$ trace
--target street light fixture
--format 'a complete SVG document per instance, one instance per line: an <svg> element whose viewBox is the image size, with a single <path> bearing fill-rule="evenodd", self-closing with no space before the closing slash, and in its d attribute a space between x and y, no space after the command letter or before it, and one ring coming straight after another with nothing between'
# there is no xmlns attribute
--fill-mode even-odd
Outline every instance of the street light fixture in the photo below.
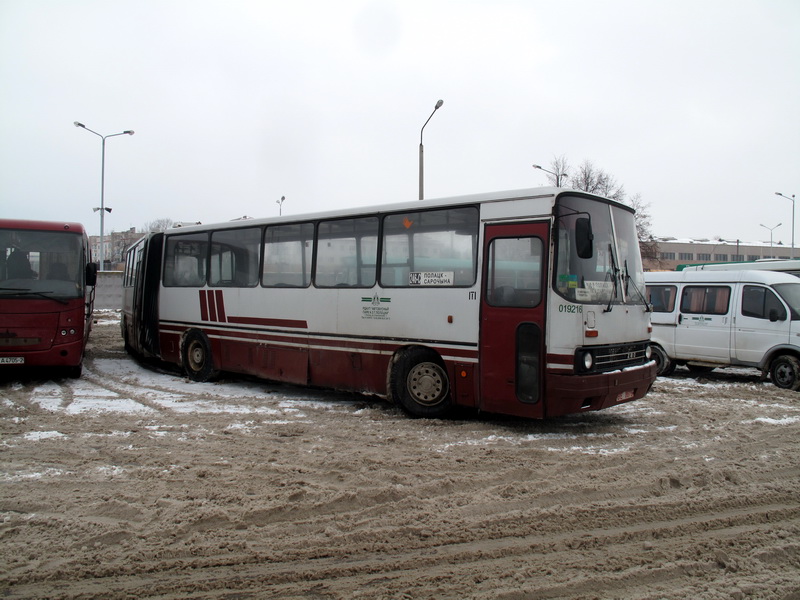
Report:
<svg viewBox="0 0 800 600"><path fill-rule="evenodd" d="M541 170L555 177L556 181L556 187L561 187L561 179L562 177L566 179L568 177L566 173L556 173L542 167L542 166L536 164L532 164L533 168Z"/></svg>
<svg viewBox="0 0 800 600"><path fill-rule="evenodd" d="M770 232L770 258L776 258L774 257L773 246L773 230L781 226L782 224L783 223L778 223L777 225L771 228L765 225L761 224L759 225L762 227L769 230Z"/></svg>
<svg viewBox="0 0 800 600"><path fill-rule="evenodd" d="M104 204L104 175L105 153L105 146L106 138L123 135L134 135L134 130L126 130L119 133L104 135L92 130L76 120L73 124L77 127L82 128L96 135L102 139L101 177L101 200L100 207L94 208L94 212L100 212L100 235L99 258L100 270L104 270L104 216L105 212L111 212L111 208L106 208Z"/></svg>
<svg viewBox="0 0 800 600"><path fill-rule="evenodd" d="M285 196L283 196L279 199L281 200L276 200L276 202L279 206L279 216L283 215L282 214L282 205L285 200Z"/></svg>
<svg viewBox="0 0 800 600"><path fill-rule="evenodd" d="M431 114L422 126L420 134L419 157L419 200L422 200L424 196L424 191L423 174L424 170L423 149L423 140L422 142L424 128L430 120L435 112L443 105L443 100L439 99L437 102Z"/></svg>
<svg viewBox="0 0 800 600"><path fill-rule="evenodd" d="M794 194L790 197L783 194L779 192L775 192L776 195L786 198L792 202L792 250L791 257L795 259L795 196Z"/></svg>

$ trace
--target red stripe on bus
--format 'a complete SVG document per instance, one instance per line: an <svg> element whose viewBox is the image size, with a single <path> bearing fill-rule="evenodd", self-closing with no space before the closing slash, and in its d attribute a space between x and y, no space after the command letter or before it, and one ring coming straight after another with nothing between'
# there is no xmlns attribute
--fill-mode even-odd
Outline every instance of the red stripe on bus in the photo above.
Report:
<svg viewBox="0 0 800 600"><path fill-rule="evenodd" d="M222 322L226 322L226 317L224 305L224 301L223 294L222 290L215 290L216 301L218 321Z"/></svg>
<svg viewBox="0 0 800 600"><path fill-rule="evenodd" d="M252 325L273 326L307 329L308 326L307 321L286 319L247 317L242 317L232 316L228 318L227 322L232 323Z"/></svg>
<svg viewBox="0 0 800 600"><path fill-rule="evenodd" d="M551 364L558 364L573 365L574 361L574 355L547 354L547 362Z"/></svg>
<svg viewBox="0 0 800 600"><path fill-rule="evenodd" d="M201 321L208 321L208 310L206 298L206 290L199 290L200 309L201 317Z"/></svg>
<svg viewBox="0 0 800 600"><path fill-rule="evenodd" d="M209 314L209 321L218 321L217 314L215 298L214 293L208 290L207 295Z"/></svg>
<svg viewBox="0 0 800 600"><path fill-rule="evenodd" d="M383 353L391 353L404 344L398 341L362 340L344 340L339 338L311 337L300 335L273 333L265 333L208 328L203 330L209 336L232 341L237 340L241 341L249 340L253 343L263 343L290 344L302 347L315 347L320 350L327 349L334 351L377 351ZM431 347L455 360L459 358L468 359L478 359L478 351L474 349L445 347L434 343ZM186 325L161 324L160 328L163 333L171 332L178 333L185 331ZM229 321L235 318L231 317Z"/></svg>

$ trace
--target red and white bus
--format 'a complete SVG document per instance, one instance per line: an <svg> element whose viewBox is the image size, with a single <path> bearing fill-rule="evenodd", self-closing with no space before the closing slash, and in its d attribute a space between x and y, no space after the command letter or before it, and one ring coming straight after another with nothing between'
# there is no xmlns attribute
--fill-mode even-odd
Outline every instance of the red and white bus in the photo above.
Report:
<svg viewBox="0 0 800 600"><path fill-rule="evenodd" d="M413 416L441 416L457 405L489 412L540 418L605 408L646 395L657 374L649 355L650 320L633 212L629 207L583 192L542 188L311 214L186 227L147 235L128 250L124 280L122 331L126 346L133 353L182 365L190 379L203 382L226 370L284 382L387 396Z"/></svg>
<svg viewBox="0 0 800 600"><path fill-rule="evenodd" d="M0 219L0 372L6 372L9 367L63 367L70 377L80 377L85 347L90 332L97 268L91 261L91 252L88 237L82 224L74 223Z"/></svg>

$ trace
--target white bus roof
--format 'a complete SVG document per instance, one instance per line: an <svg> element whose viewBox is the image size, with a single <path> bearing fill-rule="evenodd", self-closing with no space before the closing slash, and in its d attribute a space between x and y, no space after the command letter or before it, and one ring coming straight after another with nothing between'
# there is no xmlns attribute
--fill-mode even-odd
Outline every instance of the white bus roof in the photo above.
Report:
<svg viewBox="0 0 800 600"><path fill-rule="evenodd" d="M593 198L633 211L631 207L603 197L570 188L540 187L482 193L433 199L429 199L381 205L360 206L328 211L311 213L302 213L273 217L265 217L249 219L238 219L224 222L185 226L170 229L165 233L187 233L212 229L238 228L249 225L255 226L270 223L288 223L373 214L382 214L431 208L529 199L550 199L551 204L557 195L566 194Z"/></svg>
<svg viewBox="0 0 800 600"><path fill-rule="evenodd" d="M690 283L732 283L743 282L770 285L781 283L798 283L798 278L790 274L765 270L723 270L707 271L686 270L682 271L654 272L645 272L645 284Z"/></svg>
<svg viewBox="0 0 800 600"><path fill-rule="evenodd" d="M729 270L757 270L778 271L791 272L800 274L800 259L766 259L762 260L745 262L712 263L695 265L680 265L677 270L688 271L706 271Z"/></svg>

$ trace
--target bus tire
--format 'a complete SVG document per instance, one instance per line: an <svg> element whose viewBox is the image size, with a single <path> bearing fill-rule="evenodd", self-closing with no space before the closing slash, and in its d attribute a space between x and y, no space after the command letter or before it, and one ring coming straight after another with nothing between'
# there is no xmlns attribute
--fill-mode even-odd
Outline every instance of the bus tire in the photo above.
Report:
<svg viewBox="0 0 800 600"><path fill-rule="evenodd" d="M657 369L657 376L669 376L675 371L676 365L675 363L659 345L654 344L652 347L652 358L656 361Z"/></svg>
<svg viewBox="0 0 800 600"><path fill-rule="evenodd" d="M184 369L188 378L193 381L198 382L205 382L213 379L217 377L219 373L213 366L213 360L211 348L209 340L206 334L198 330L190 330L184 338L181 350L181 356Z"/></svg>
<svg viewBox="0 0 800 600"><path fill-rule="evenodd" d="M124 348L125 352L130 355L133 355L134 353L132 346L130 345L128 333L127 320L125 316L123 316L121 321L122 339L123 337Z"/></svg>
<svg viewBox="0 0 800 600"><path fill-rule="evenodd" d="M414 417L441 418L452 410L449 381L443 362L433 351L418 348L402 352L393 362L390 375L391 397L407 414Z"/></svg>
<svg viewBox="0 0 800 600"><path fill-rule="evenodd" d="M800 360L792 355L780 355L771 362L770 369L770 374L773 384L780 388L795 391L800 390Z"/></svg>

